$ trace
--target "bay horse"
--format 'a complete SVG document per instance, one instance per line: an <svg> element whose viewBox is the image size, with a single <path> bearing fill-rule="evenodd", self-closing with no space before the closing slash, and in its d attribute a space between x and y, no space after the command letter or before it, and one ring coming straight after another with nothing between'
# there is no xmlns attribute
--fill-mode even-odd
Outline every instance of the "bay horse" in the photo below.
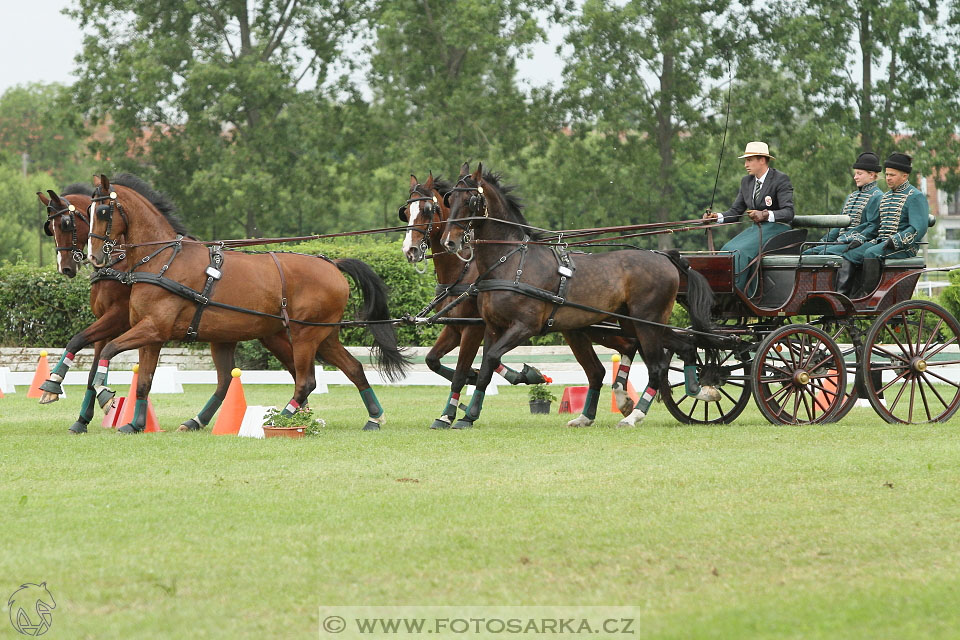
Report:
<svg viewBox="0 0 960 640"><path fill-rule="evenodd" d="M90 305L96 321L71 338L48 379L40 387L43 392L39 404L56 402L63 391L61 383L74 362L75 355L90 344L94 344L94 357L79 416L67 431L73 434L85 434L94 414L95 391L93 384L100 352L108 339L117 337L129 329L129 302L131 287L104 273L95 272L91 278ZM37 196L47 209L48 216L44 224L44 232L55 240L58 272L69 278L75 277L81 264L86 261L85 251L90 227L87 215L93 194L92 186L76 182L62 189L60 194L48 189L49 198L39 191ZM230 372L235 366L234 345L229 343L211 343L210 347L218 378L217 388L211 398L195 416L184 421L178 428L182 431L200 430L208 424L224 399L231 378ZM261 342L293 374L292 348L285 335L281 333L261 338ZM129 174L119 174L115 180L117 184L140 187L157 207L173 212L173 205L161 194L144 188L142 181ZM101 405L106 405L116 394L106 386L102 391ZM128 262L124 257L113 263L112 267L115 272L126 271Z"/></svg>
<svg viewBox="0 0 960 640"><path fill-rule="evenodd" d="M355 280L363 298L360 319L373 322L367 326L374 338L374 351L379 369L389 380L401 379L410 362L397 346L395 327L387 321L386 286L367 264L355 259L330 260L325 257L293 253L244 253L185 239L186 230L176 216L158 209L136 188L111 183L105 174L94 179L95 188L90 211L91 228L88 241L88 260L96 267L106 266L123 236L125 253L131 266L124 276L132 285L129 304L131 328L103 346L93 386L101 387L111 359L120 352L135 348L142 349L134 418L117 431L132 434L144 430L148 395L160 349L164 341L190 339L231 344L286 333L292 346L295 393L281 413L291 414L304 404L316 385L313 361L317 357L343 371L359 391L368 415L363 430L378 430L385 421L385 411L367 381L362 365L339 342L339 328L350 297L345 273Z"/></svg>
<svg viewBox="0 0 960 640"><path fill-rule="evenodd" d="M584 329L617 314L639 320L618 319L624 335L637 339L648 373L648 384L634 410L619 422L620 426L633 426L644 419L670 366L665 349L672 349L684 359L688 394L714 400L720 396L712 387L699 387L695 379L696 344L667 326L677 294L681 273L688 278L687 304L694 330L709 334L713 294L705 277L690 268L676 250L665 253L634 249L595 254L569 254L560 246L540 243L544 236L531 235L519 202L508 187L500 186L500 176L483 172L481 163L472 175L465 162L456 185L445 197L451 213L441 242L449 253L471 249L479 271L478 307L486 325L483 359L474 394L460 423L469 427L480 417L486 386L504 354L531 337L546 331L562 331L589 381L588 401L595 408L605 372ZM614 388L624 388L636 346L615 379Z"/></svg>
<svg viewBox="0 0 960 640"><path fill-rule="evenodd" d="M415 264L426 259L426 249L431 249L435 273L438 284L434 310L440 310L451 304L477 280L478 273L475 261L467 261L455 254L447 253L441 242L450 210L444 202L444 197L454 185L433 176L431 170L425 183L420 184L415 175L411 175L409 199L399 210L399 218L408 225L402 249L409 263ZM449 428L455 421L461 392L465 384L475 384L478 372L471 366L484 336L484 326L447 324L424 359L430 369L451 381L450 395L440 416L430 427L434 429ZM626 366L629 367L629 356L636 352L636 341L600 329L588 328L587 332L593 341L614 349L627 356ZM495 371L512 384L539 384L546 381L540 372L526 364L519 373L501 363ZM481 318L475 295L470 295L449 310L444 317L466 319ZM619 410L625 416L630 415L634 403L623 388L615 394ZM568 426L589 426L595 419L595 405L592 414L589 402L584 408L590 415L582 414L568 422ZM441 358L458 345L459 350L456 368L451 370L441 364Z"/></svg>

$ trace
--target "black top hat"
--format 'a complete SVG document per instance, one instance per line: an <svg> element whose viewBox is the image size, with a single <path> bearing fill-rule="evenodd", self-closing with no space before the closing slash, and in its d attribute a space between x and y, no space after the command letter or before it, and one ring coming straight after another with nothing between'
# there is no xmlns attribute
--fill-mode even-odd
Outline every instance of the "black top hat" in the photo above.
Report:
<svg viewBox="0 0 960 640"><path fill-rule="evenodd" d="M859 169L879 173L882 169L877 155L871 152L864 152L859 155L856 162L852 165L854 169Z"/></svg>
<svg viewBox="0 0 960 640"><path fill-rule="evenodd" d="M912 157L906 154L894 152L890 154L884 164L884 168L892 168L909 174L912 170Z"/></svg>

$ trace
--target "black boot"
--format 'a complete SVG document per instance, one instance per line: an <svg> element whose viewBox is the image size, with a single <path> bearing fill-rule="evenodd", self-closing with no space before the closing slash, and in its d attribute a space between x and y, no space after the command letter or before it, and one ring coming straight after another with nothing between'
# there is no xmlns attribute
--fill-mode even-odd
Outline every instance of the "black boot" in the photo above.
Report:
<svg viewBox="0 0 960 640"><path fill-rule="evenodd" d="M843 260L837 275L836 284L836 291L850 298L854 290L859 269L859 266L847 260Z"/></svg>
<svg viewBox="0 0 960 640"><path fill-rule="evenodd" d="M881 276L881 271L882 263L880 259L874 258L865 258L863 265L863 295L869 295L876 289L879 284Z"/></svg>

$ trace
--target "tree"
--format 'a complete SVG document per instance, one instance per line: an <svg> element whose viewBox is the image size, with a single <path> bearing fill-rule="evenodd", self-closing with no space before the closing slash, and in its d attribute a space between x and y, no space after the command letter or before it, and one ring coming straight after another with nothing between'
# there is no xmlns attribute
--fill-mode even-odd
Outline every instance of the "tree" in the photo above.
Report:
<svg viewBox="0 0 960 640"><path fill-rule="evenodd" d="M570 32L565 41L572 47L565 70L566 89L573 114L606 134L623 138L625 146L641 151L648 147L644 139L651 142L659 159L656 174L637 175L634 183L637 190L649 189L657 195L654 204L656 221L666 221L691 214L677 207L675 147L681 136L697 136L705 123L709 104L707 87L724 73L723 52L715 43L730 42L727 22L729 7L725 0L632 0L624 4L601 0L586 0L580 14L570 19ZM672 246L671 235L659 236L661 249Z"/></svg>
<svg viewBox="0 0 960 640"><path fill-rule="evenodd" d="M241 229L247 236L260 236L286 227L287 216L275 215L295 207L301 187L289 180L298 161L297 120L289 115L303 95L297 86L308 80L322 88L363 10L358 0L159 0L150 3L136 0L80 0L71 14L90 31L79 59L82 91L76 93L94 121L107 127L110 135L94 144L112 168L134 170L156 180L156 186L170 193L187 210L187 222L222 237Z"/></svg>

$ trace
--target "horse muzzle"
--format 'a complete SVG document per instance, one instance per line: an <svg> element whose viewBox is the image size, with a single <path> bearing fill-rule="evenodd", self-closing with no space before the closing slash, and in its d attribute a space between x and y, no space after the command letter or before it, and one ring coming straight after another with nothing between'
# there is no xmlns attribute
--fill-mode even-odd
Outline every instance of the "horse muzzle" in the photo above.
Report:
<svg viewBox="0 0 960 640"><path fill-rule="evenodd" d="M419 246L414 246L407 248L404 252L404 254L409 263L412 264L416 263L422 260L424 256L424 253Z"/></svg>

